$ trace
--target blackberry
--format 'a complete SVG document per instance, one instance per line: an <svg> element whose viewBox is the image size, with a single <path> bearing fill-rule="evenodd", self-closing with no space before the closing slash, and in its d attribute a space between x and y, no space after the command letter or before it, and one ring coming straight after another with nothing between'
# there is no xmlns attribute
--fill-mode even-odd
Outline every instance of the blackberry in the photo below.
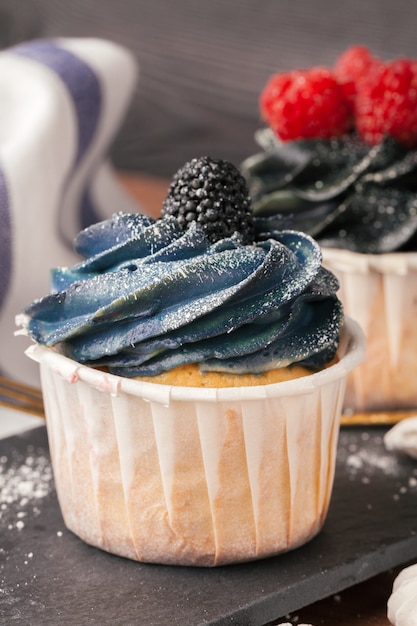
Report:
<svg viewBox="0 0 417 626"><path fill-rule="evenodd" d="M227 161L204 156L200 158L194 158L178 170L172 181L162 208L162 217L169 215L175 216L184 230L194 221L201 225L211 243L235 234L239 233L243 244L251 244L255 238L254 219L246 181L237 168Z"/></svg>

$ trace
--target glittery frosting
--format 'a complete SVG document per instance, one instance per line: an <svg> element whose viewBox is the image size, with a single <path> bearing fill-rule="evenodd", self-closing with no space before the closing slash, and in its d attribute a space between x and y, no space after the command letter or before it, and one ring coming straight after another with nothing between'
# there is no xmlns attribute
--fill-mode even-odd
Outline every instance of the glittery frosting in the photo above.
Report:
<svg viewBox="0 0 417 626"><path fill-rule="evenodd" d="M323 247L340 248L362 253L376 254L399 251L417 251L417 149L408 149L389 136L377 146L370 146L354 135L331 139L300 140L281 142L270 129L262 129L255 136L263 151L250 157L242 164L241 169L248 182L259 236L267 237L284 228L293 228L311 234Z"/></svg>
<svg viewBox="0 0 417 626"><path fill-rule="evenodd" d="M201 369L239 373L256 373L297 363L314 368L321 367L333 357L337 347L343 314L336 292L339 287L336 278L321 265L321 253L318 244L308 235L289 230L275 233L274 238L243 246L237 235L211 244L200 227L194 222L184 233L174 216L156 220L137 214L116 213L112 218L83 230L75 239L75 248L85 259L71 268L58 268L52 271L52 293L29 306L17 321L36 342L49 346L59 344L63 352L77 361L97 366L106 365L112 373L127 376L154 375L187 363L199 363Z"/></svg>

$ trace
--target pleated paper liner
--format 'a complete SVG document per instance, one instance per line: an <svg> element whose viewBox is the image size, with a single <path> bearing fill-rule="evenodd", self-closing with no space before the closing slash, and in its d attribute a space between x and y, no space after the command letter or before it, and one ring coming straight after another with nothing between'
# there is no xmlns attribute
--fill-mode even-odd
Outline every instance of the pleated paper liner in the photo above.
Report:
<svg viewBox="0 0 417 626"><path fill-rule="evenodd" d="M339 296L343 304L345 315L354 320L362 327L367 343L364 361L348 375L344 407L347 414L347 407L353 416L344 416L344 423L392 423L411 415L410 408L417 407L417 252L378 254L363 254L342 250L323 248L323 264L338 277L340 285Z"/></svg>
<svg viewBox="0 0 417 626"><path fill-rule="evenodd" d="M339 426L347 374L364 358L364 337L358 325L347 319L339 349L340 360L330 367L306 377L264 386L216 389L169 386L122 378L78 364L50 349L34 346L27 354L40 363L49 441L57 493L66 526L87 543L116 554L140 561L178 565L215 566L267 557L293 549L308 541L320 531L325 520L332 491Z"/></svg>

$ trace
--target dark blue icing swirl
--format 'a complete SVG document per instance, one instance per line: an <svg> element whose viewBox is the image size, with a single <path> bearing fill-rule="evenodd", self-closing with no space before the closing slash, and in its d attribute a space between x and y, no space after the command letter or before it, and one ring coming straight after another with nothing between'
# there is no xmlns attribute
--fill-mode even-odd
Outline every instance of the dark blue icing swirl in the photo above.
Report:
<svg viewBox="0 0 417 626"><path fill-rule="evenodd" d="M195 222L183 233L174 217L157 220L142 216L117 213L110 219L88 228L77 236L74 247L85 259L71 268L58 268L52 271L52 293L30 305L25 312L24 325L29 335L37 342L49 346L60 344L64 353L80 362L96 366L106 365L112 373L127 376L154 375L182 364L199 363L201 369L239 373L256 373L297 363L317 369L332 359L337 348L343 315L341 305L336 295L338 284L336 278L321 266L321 253L318 244L308 235L289 230L276 233L274 238L251 245L242 245L237 236L211 244Z"/></svg>
<svg viewBox="0 0 417 626"><path fill-rule="evenodd" d="M409 150L389 136L377 146L371 147L354 135L340 138L280 142L268 128L258 132L256 138L263 151L248 158L241 166L242 172L247 179L259 237L271 237L276 229L290 228L306 232L315 238L321 246L346 249L356 252L377 254L398 251L417 251L417 150Z"/></svg>

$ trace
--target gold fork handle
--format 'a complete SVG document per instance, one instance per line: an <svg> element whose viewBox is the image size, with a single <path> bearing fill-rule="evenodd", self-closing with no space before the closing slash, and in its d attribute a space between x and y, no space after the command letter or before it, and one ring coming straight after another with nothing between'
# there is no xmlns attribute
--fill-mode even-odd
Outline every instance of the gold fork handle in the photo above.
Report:
<svg viewBox="0 0 417 626"><path fill-rule="evenodd" d="M10 379L0 375L0 405L9 408L19 409L29 413L44 417L44 408L41 391L38 389Z"/></svg>

